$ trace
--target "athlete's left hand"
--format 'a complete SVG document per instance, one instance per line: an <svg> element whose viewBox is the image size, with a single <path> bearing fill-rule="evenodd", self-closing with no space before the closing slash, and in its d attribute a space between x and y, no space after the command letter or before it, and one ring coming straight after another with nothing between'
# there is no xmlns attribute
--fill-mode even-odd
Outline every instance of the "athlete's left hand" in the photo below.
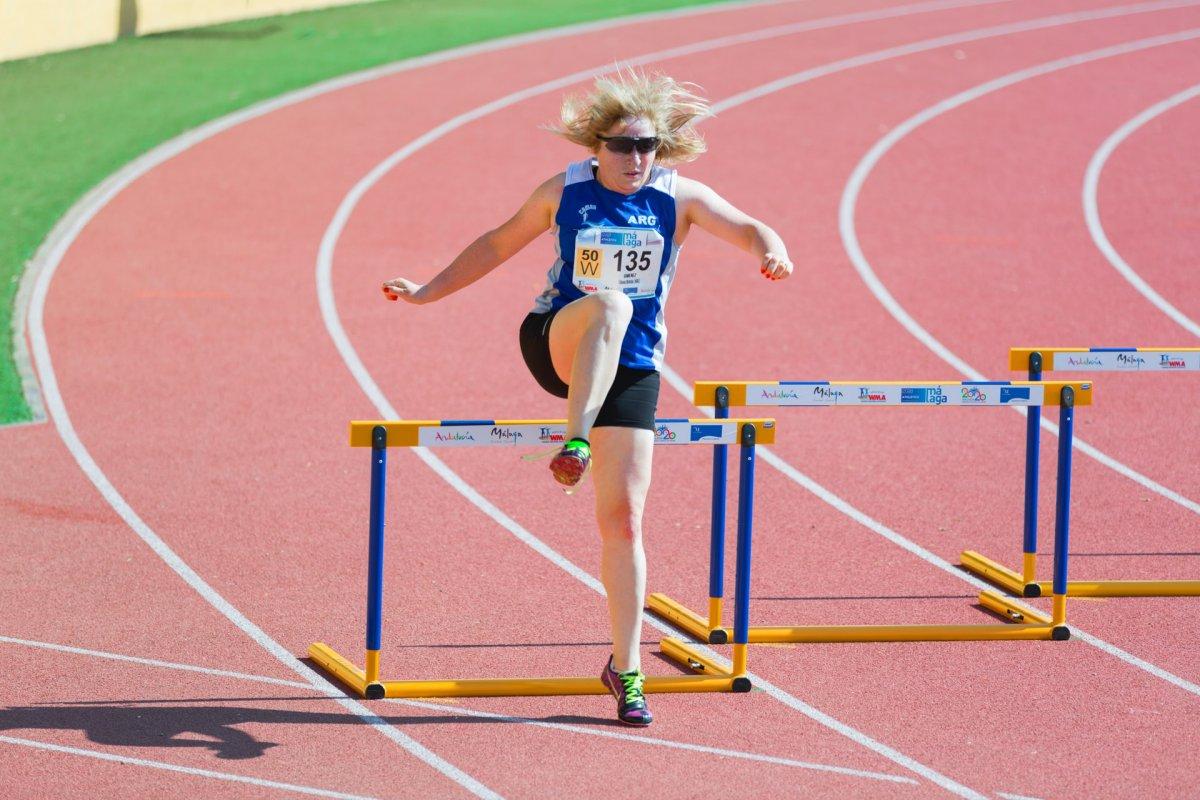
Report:
<svg viewBox="0 0 1200 800"><path fill-rule="evenodd" d="M760 269L761 273L769 280L781 280L790 276L793 270L793 266L789 259L785 256L781 256L774 253L766 253L763 257Z"/></svg>

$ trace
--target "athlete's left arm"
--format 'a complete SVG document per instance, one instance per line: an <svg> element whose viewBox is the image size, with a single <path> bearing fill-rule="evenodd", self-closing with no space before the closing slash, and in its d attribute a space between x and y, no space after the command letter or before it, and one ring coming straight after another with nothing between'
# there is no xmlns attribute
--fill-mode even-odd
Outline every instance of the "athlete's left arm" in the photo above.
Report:
<svg viewBox="0 0 1200 800"><path fill-rule="evenodd" d="M707 186L697 181L679 177L676 192L676 200L680 205L686 225L695 225L755 256L761 261L760 272L769 279L776 280L788 277L794 270L783 241L773 229L738 209Z"/></svg>

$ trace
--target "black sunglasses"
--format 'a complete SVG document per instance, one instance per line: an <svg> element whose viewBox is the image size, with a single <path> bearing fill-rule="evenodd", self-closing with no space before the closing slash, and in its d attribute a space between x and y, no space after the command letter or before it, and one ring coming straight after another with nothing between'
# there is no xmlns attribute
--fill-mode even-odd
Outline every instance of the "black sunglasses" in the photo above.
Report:
<svg viewBox="0 0 1200 800"><path fill-rule="evenodd" d="M639 154L647 154L658 149L661 142L658 136L650 137L610 136L599 135L596 137L603 142L608 150L615 153L625 155L632 153L636 149Z"/></svg>

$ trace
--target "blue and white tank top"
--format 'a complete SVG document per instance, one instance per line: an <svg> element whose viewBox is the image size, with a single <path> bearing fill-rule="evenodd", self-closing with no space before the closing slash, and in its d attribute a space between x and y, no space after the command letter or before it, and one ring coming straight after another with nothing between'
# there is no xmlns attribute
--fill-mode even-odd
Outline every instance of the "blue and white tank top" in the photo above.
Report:
<svg viewBox="0 0 1200 800"><path fill-rule="evenodd" d="M619 363L630 368L661 370L664 357L667 331L663 311L675 274L679 247L673 241L676 224L676 170L654 166L645 185L631 196L605 189L596 177L594 158L570 164L566 171L563 191L553 230L557 259L547 274L547 285L535 302L535 314L557 310L589 293L605 289L619 290L632 299L633 315L623 341Z"/></svg>

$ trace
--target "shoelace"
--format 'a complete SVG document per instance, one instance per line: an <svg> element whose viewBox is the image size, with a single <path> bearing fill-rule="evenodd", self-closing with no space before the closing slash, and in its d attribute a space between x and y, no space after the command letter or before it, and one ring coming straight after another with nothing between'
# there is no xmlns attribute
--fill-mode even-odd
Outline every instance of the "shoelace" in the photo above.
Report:
<svg viewBox="0 0 1200 800"><path fill-rule="evenodd" d="M643 685L644 685L645 676L639 671L634 673L619 673L618 676L625 690L625 703L631 703L638 702L644 699Z"/></svg>
<svg viewBox="0 0 1200 800"><path fill-rule="evenodd" d="M522 455L521 460L530 462L539 460L550 457L557 454L561 449L561 445L555 445L546 450L528 454Z"/></svg>

